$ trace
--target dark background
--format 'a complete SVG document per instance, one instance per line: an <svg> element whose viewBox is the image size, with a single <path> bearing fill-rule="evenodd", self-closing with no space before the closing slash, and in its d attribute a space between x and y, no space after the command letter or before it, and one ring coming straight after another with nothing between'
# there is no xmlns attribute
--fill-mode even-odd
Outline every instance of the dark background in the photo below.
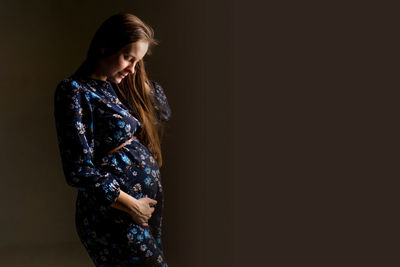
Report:
<svg viewBox="0 0 400 267"><path fill-rule="evenodd" d="M398 15L390 4L358 3L282 2L278 5L259 1L179 1L36 1L0 1L1 52L1 175L0 266L92 266L75 232L74 219L75 189L67 186L62 173L53 118L53 93L58 82L75 71L84 58L90 41L97 27L109 16L120 11L133 13L153 27L160 44L145 60L150 78L160 82L166 93L173 112L163 142L164 165L161 170L165 195L163 239L167 263L173 266L398 266L397 215L398 187L392 180L398 180L398 153L394 146L398 121L397 85Z"/></svg>

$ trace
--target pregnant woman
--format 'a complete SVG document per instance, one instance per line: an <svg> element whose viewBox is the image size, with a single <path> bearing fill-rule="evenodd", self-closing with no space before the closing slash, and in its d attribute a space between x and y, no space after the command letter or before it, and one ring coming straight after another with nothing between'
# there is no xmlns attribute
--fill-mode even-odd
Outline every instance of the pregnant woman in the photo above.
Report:
<svg viewBox="0 0 400 267"><path fill-rule="evenodd" d="M153 29L135 16L128 13L118 13L107 19L96 32L91 42L86 59L75 73L61 81L57 86L54 95L54 113L59 146L64 174L68 184L78 189L75 220L77 233L86 250L96 266L168 266L163 253L161 234L163 202L163 192L159 167L162 167L161 144L164 123L170 118L171 112L165 93L159 83L149 79L146 73L143 58L146 54L151 54L151 47L158 43L153 36Z"/></svg>

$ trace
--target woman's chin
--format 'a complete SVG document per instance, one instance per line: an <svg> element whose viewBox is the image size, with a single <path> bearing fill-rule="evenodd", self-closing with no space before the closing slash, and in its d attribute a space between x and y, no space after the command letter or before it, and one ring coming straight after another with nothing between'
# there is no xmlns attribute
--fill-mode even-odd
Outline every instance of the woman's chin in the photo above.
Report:
<svg viewBox="0 0 400 267"><path fill-rule="evenodd" d="M112 77L114 78L109 78L110 81L116 84L119 84L122 80L122 78L120 77Z"/></svg>

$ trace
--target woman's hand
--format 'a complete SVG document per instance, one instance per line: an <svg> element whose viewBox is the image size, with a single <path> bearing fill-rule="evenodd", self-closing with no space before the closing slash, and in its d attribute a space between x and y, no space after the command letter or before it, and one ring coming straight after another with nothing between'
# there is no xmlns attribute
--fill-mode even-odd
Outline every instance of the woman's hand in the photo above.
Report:
<svg viewBox="0 0 400 267"><path fill-rule="evenodd" d="M134 200L131 205L128 213L129 213L134 221L138 224L144 226L148 226L148 221L151 217L152 213L153 213L155 208L154 207L150 207L150 205L154 205L158 202L157 201L147 197L142 198L138 199L133 198Z"/></svg>
<svg viewBox="0 0 400 267"><path fill-rule="evenodd" d="M151 216L154 211L154 207L149 206L157 204L157 201L147 197L137 199L133 197L121 190L119 196L115 202L111 204L111 207L121 210L128 213L137 224L144 226L148 226L148 221L151 217Z"/></svg>

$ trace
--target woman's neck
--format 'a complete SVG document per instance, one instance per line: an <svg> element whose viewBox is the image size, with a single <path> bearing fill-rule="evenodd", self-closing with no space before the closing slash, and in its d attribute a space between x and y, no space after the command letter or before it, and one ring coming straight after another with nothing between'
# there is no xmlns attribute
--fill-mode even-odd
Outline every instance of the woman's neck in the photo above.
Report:
<svg viewBox="0 0 400 267"><path fill-rule="evenodd" d="M107 76L100 75L96 73L93 73L87 76L90 78L100 80L106 81L107 80Z"/></svg>
<svg viewBox="0 0 400 267"><path fill-rule="evenodd" d="M80 67L76 73L77 75L91 78L93 79L106 81L107 80L107 76L103 74L101 66L97 63L99 62L94 63L91 61L90 61L87 59Z"/></svg>
<svg viewBox="0 0 400 267"><path fill-rule="evenodd" d="M107 76L103 74L101 66L98 62L93 66L93 72L92 72L87 76L94 79L106 81L107 80Z"/></svg>

